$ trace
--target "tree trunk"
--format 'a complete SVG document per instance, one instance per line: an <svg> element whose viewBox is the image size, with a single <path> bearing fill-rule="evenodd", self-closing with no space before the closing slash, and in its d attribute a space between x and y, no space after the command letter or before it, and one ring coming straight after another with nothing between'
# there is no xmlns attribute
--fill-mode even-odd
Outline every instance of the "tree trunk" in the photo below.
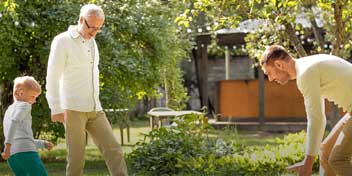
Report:
<svg viewBox="0 0 352 176"><path fill-rule="evenodd" d="M169 88L167 72L168 71L164 70L164 82L165 96L165 106L168 107L169 107Z"/></svg>
<svg viewBox="0 0 352 176"><path fill-rule="evenodd" d="M335 27L335 41L333 41L333 47L331 53L333 55L339 56L340 54L340 46L343 42L342 41L344 34L344 25L342 19L342 6L344 2L343 0L336 0L335 3L332 4L334 11Z"/></svg>
<svg viewBox="0 0 352 176"><path fill-rule="evenodd" d="M322 51L324 50L324 46L325 42L323 37L322 30L320 30L316 22L315 13L314 15L313 7L315 7L317 6L317 2L314 0L306 0L308 1L303 1L303 7L309 11L309 13L305 15L309 17L308 18L312 26L312 29L315 40L316 39L318 47L319 47L320 51Z"/></svg>
<svg viewBox="0 0 352 176"><path fill-rule="evenodd" d="M310 10L312 15L310 15L310 21L312 25L312 28L314 36L317 41L318 45L323 52L325 42L321 31L318 26L315 19L315 16L311 7L309 8Z"/></svg>
<svg viewBox="0 0 352 176"><path fill-rule="evenodd" d="M299 57L302 57L307 56L307 53L303 47L298 37L297 36L296 34L295 36L295 31L291 24L287 22L285 22L284 25L286 29L287 30L285 30L288 37L290 41L293 45L297 53L298 53Z"/></svg>
<svg viewBox="0 0 352 176"><path fill-rule="evenodd" d="M345 26L343 22L342 15L342 6L347 2L344 0L336 0L335 3L332 4L334 10L335 28L335 41L332 42L333 46L331 53L333 55L340 56L341 54L340 49L340 45L346 42L342 41L345 40L346 40L346 33L344 29ZM330 123L331 127L335 126L335 125L338 121L340 119L337 105L331 103L331 107L332 111L330 119Z"/></svg>
<svg viewBox="0 0 352 176"><path fill-rule="evenodd" d="M6 109L11 103L13 98L12 95L12 91L10 83L7 81L3 81L3 82L0 86L0 95L1 99L0 110L0 151L3 151L4 143L5 138L4 140L3 127L3 119ZM1 156L0 159L1 160L2 160Z"/></svg>

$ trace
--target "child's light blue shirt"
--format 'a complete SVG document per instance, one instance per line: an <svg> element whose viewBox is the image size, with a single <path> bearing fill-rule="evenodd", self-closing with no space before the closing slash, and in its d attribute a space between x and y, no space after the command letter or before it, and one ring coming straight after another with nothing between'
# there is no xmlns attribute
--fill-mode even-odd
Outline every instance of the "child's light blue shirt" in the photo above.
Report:
<svg viewBox="0 0 352 176"><path fill-rule="evenodd" d="M3 127L5 138L5 144L7 143L11 144L11 148L10 153L12 155L16 153L22 152L35 151L40 148L45 148L45 140L35 140L33 137L32 127L31 104L21 101L16 101L9 106L5 113L5 116L3 122Z"/></svg>

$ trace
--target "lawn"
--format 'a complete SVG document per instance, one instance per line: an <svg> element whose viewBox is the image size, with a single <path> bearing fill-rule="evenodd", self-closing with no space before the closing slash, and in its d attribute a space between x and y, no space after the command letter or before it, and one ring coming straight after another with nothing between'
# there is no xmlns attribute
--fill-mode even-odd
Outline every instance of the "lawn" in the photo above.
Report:
<svg viewBox="0 0 352 176"><path fill-rule="evenodd" d="M223 139L234 139L240 143L245 145L252 146L256 145L257 146L274 143L273 142L275 138L283 136L285 134L275 134L263 132L238 132L234 129L228 128L218 130L209 130L209 138L217 138L219 137ZM56 176L60 176L65 175L65 169L66 163L65 159L66 153L64 140L61 140L59 144L51 152L43 151L39 152L44 160L45 165L50 175ZM99 152L92 142L89 140L87 147L85 167L84 171L85 175L96 176L109 175L108 171L102 158ZM151 130L149 126L149 121L145 120L139 120L137 121L132 121L130 132L131 141L127 143L126 131L124 132L125 138L125 144L123 148L124 153L130 153L133 149L134 144L139 141L145 139L143 134L147 134ZM0 175L11 175L11 171L5 162L0 162ZM120 132L119 128L115 125L113 125L114 130L115 134L120 142Z"/></svg>

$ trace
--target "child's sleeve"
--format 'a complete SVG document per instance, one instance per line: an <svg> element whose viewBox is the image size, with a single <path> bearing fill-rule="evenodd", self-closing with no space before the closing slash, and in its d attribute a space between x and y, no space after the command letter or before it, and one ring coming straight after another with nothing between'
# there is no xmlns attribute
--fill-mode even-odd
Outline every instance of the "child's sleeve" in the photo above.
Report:
<svg viewBox="0 0 352 176"><path fill-rule="evenodd" d="M20 103L18 104L17 104L12 114L11 115L11 121L9 126L9 130L6 136L5 137L5 143L7 143L12 144L14 139L15 133L17 129L19 124L31 110L31 105L27 103Z"/></svg>
<svg viewBox="0 0 352 176"><path fill-rule="evenodd" d="M34 142L37 150L38 149L45 149L45 143L46 141L45 140L35 139Z"/></svg>

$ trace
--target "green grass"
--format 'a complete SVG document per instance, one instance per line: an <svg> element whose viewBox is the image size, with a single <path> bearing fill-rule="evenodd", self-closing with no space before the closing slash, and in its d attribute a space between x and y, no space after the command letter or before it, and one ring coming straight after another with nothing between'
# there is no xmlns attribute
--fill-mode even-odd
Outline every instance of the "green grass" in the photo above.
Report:
<svg viewBox="0 0 352 176"><path fill-rule="evenodd" d="M224 128L226 129L217 130L213 129L209 130L209 138L221 138L225 140L233 140L241 144L248 146L259 146L269 144L273 144L276 137L281 137L285 134L275 134L263 132L241 132L243 131L238 132L236 129L230 128ZM60 176L65 175L66 159L66 148L64 140L60 140L60 142L51 152L45 151L40 151L41 156L50 176ZM108 169L106 168L105 163L100 153L91 140L89 140L88 145L86 149L86 158L84 171L84 175L91 176L98 176L109 175ZM130 142L127 142L127 138L126 129L124 129L124 137L125 145L122 147L125 154L129 153L133 150L133 146L139 141L144 140L144 135L142 134L147 134L151 130L149 126L149 121L145 120L141 120L137 121L132 121L130 132ZM8 166L6 162L0 162L0 175L11 175L11 171ZM116 124L114 124L113 127L115 135L120 143L121 142L120 131Z"/></svg>
<svg viewBox="0 0 352 176"><path fill-rule="evenodd" d="M84 175L95 176L109 176L109 173L104 161L102 160L92 160L94 161L87 160L85 163ZM44 163L49 175L52 176L61 176L65 175L65 171L66 163L64 162L46 162ZM3 176L12 175L12 174L9 168L6 163L1 163L0 166L0 172L1 176Z"/></svg>
<svg viewBox="0 0 352 176"><path fill-rule="evenodd" d="M209 137L212 138L220 138L226 141L233 140L237 143L249 146L261 146L269 144L275 144L275 139L278 138L282 137L286 134L280 133L272 133L261 131L238 131L234 128L225 128L221 129L211 129L209 132Z"/></svg>

